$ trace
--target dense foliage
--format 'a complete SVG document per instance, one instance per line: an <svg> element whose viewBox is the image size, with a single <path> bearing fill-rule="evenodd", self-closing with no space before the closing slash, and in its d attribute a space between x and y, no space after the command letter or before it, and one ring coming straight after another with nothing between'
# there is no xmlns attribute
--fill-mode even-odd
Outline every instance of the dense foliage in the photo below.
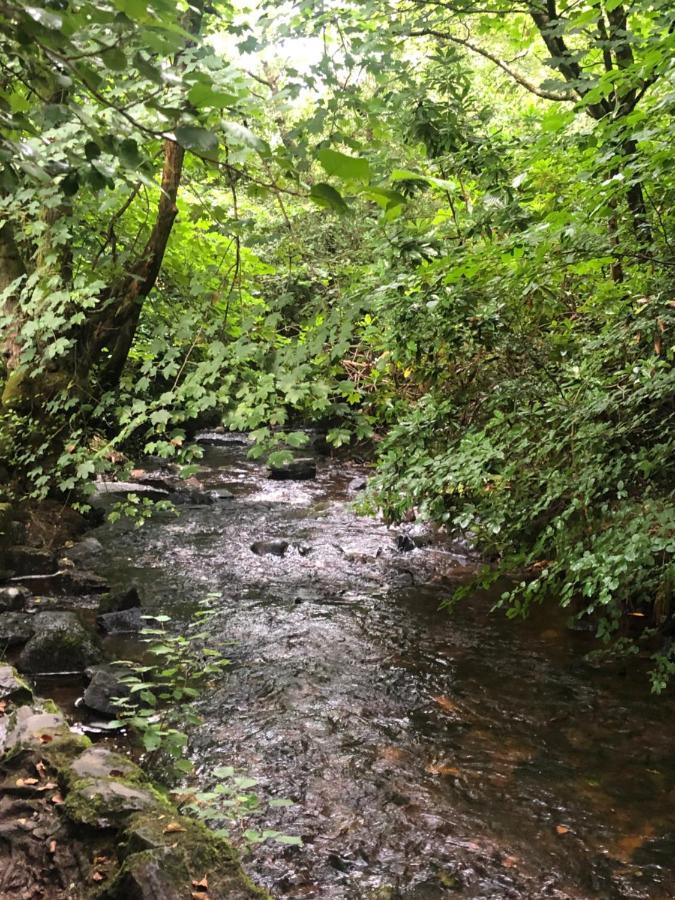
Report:
<svg viewBox="0 0 675 900"><path fill-rule="evenodd" d="M470 534L490 562L482 577L518 576L501 601L514 616L546 597L567 606L607 641L638 635L655 654L654 685L660 690L675 667L667 635L673 628L675 517L673 510L673 199L674 15L666 2L595 0L581 2L457 2L262 3L252 10L222 1L207 6L125 0L1 4L0 279L5 360L1 447L13 489L38 498L55 492L73 500L91 475L115 464L114 448L190 461L189 429L206 421L254 431L257 453L304 442L297 423L323 424L334 446L373 439L379 466L369 501L395 520L410 511Z"/></svg>

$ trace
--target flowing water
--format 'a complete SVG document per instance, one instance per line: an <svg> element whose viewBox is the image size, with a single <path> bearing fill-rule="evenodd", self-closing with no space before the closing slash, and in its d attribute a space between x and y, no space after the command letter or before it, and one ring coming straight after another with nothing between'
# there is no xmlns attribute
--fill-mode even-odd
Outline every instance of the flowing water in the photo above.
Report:
<svg viewBox="0 0 675 900"><path fill-rule="evenodd" d="M105 524L96 534L105 546L96 569L121 588L136 581L146 605L185 619L197 600L217 591L216 616L210 621L211 645L225 650L233 664L199 705L205 723L192 734L190 750L201 784L212 785L212 768L227 764L257 779L260 798L288 797L293 807L267 809L254 824L302 837L302 847L258 844L247 857L246 866L276 897L339 898L663 898L675 896L675 697L650 697L644 670L593 669L583 658L591 647L588 636L571 632L547 613L519 625L489 613L491 598L477 595L449 614L437 608L472 566L460 547L435 543L406 553L396 548L397 530L352 511L349 485L359 467L320 462L317 481L281 482L267 480L263 467L246 459L246 446L224 443L207 447L200 477L210 488L229 488L235 496L208 506L182 507L180 519L151 522L138 531ZM286 539L291 545L283 557L255 555L249 547L256 540Z"/></svg>

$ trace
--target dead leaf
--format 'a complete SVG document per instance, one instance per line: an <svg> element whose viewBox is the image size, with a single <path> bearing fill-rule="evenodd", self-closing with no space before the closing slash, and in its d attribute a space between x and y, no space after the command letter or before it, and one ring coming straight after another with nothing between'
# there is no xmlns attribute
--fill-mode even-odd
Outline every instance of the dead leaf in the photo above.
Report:
<svg viewBox="0 0 675 900"><path fill-rule="evenodd" d="M39 761L35 764L35 768L38 773L38 775L42 778L46 777L46 768L44 762Z"/></svg>
<svg viewBox="0 0 675 900"><path fill-rule="evenodd" d="M558 835L564 835L570 832L571 829L567 826L560 824L559 824L555 826L555 830Z"/></svg>
<svg viewBox="0 0 675 900"><path fill-rule="evenodd" d="M436 775L445 775L455 777L460 777L461 773L458 768L442 763L430 763L425 769L426 772Z"/></svg>
<svg viewBox="0 0 675 900"><path fill-rule="evenodd" d="M53 735L49 734L43 734L39 736L39 739L41 743L48 743L53 741L54 739Z"/></svg>
<svg viewBox="0 0 675 900"><path fill-rule="evenodd" d="M164 829L164 833L172 833L183 832L186 830L177 822L170 822Z"/></svg>
<svg viewBox="0 0 675 900"><path fill-rule="evenodd" d="M105 879L103 878L105 877L102 873L97 870L93 872L91 876L91 880L96 882L100 882Z"/></svg>
<svg viewBox="0 0 675 900"><path fill-rule="evenodd" d="M507 868L511 868L516 867L518 863L518 859L514 857L510 856L504 856L501 860L502 865Z"/></svg>
<svg viewBox="0 0 675 900"><path fill-rule="evenodd" d="M60 793L56 793L50 798L52 803L56 805L60 805L64 803L64 799Z"/></svg>
<svg viewBox="0 0 675 900"><path fill-rule="evenodd" d="M57 844L56 840L52 840L49 845L48 852L53 855L56 852Z"/></svg>
<svg viewBox="0 0 675 900"><path fill-rule="evenodd" d="M445 696L436 696L432 698L436 704L437 704L446 712L455 713L459 713L459 708L455 703Z"/></svg>
<svg viewBox="0 0 675 900"><path fill-rule="evenodd" d="M195 888L197 893L203 895L208 889L208 879L206 875L200 880L193 880L192 883L193 888Z"/></svg>
<svg viewBox="0 0 675 900"><path fill-rule="evenodd" d="M195 891L191 892L191 897L194 900L209 900L208 894L200 890L201 891Z"/></svg>
<svg viewBox="0 0 675 900"><path fill-rule="evenodd" d="M28 778L17 778L15 783L18 787L34 785L39 784L39 779L30 777Z"/></svg>

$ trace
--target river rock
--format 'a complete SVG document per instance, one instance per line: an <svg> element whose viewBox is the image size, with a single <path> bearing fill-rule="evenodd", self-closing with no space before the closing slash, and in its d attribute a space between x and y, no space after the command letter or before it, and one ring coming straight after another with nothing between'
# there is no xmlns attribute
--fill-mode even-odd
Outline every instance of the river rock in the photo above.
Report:
<svg viewBox="0 0 675 900"><path fill-rule="evenodd" d="M8 586L4 587L0 587L0 613L21 611L25 609L31 595L29 590L20 586Z"/></svg>
<svg viewBox="0 0 675 900"><path fill-rule="evenodd" d="M89 666L100 661L102 656L101 650L94 635L82 625L75 614L71 612L42 612L34 616L35 633L22 650L18 663L19 671L31 673L43 673L69 671L83 671Z"/></svg>
<svg viewBox="0 0 675 900"><path fill-rule="evenodd" d="M34 621L35 617L29 614L18 612L5 612L0 617L0 648L18 646L26 643L33 635L35 630Z"/></svg>
<svg viewBox="0 0 675 900"><path fill-rule="evenodd" d="M227 488L215 488L209 492L214 500L230 500L235 499L235 494Z"/></svg>
<svg viewBox="0 0 675 900"><path fill-rule="evenodd" d="M24 576L12 579L13 583L30 589L34 594L53 595L81 595L105 593L109 591L109 586L105 579L91 572L68 568L46 575L40 575Z"/></svg>
<svg viewBox="0 0 675 900"><path fill-rule="evenodd" d="M15 546L4 551L4 562L6 567L13 572L15 577L50 574L56 571L56 559L54 554L46 550L31 547Z"/></svg>
<svg viewBox="0 0 675 900"><path fill-rule="evenodd" d="M90 535L67 549L63 555L69 559L77 563L85 562L98 555L103 550L103 546L99 540Z"/></svg>
<svg viewBox="0 0 675 900"><path fill-rule="evenodd" d="M269 478L277 480L307 480L316 478L317 471L316 462L312 457L299 457L278 465L269 464Z"/></svg>
<svg viewBox="0 0 675 900"><path fill-rule="evenodd" d="M41 706L31 706L25 705L20 707L12 714L3 744L0 748L0 753L8 755L23 749L50 746L57 740L66 740L71 737L71 733L62 714L54 709L47 709Z"/></svg>
<svg viewBox="0 0 675 900"><path fill-rule="evenodd" d="M348 490L353 493L355 493L363 491L367 488L368 482L367 478L364 476L356 476L350 480L348 486Z"/></svg>
<svg viewBox="0 0 675 900"><path fill-rule="evenodd" d="M5 701L10 701L16 704L30 701L32 694L31 688L12 666L5 664L0 664L0 700Z"/></svg>
<svg viewBox="0 0 675 900"><path fill-rule="evenodd" d="M115 592L110 594L102 598L99 608L99 613L102 615L107 613L124 611L141 607L141 599L137 587L133 585L125 591Z"/></svg>
<svg viewBox="0 0 675 900"><path fill-rule="evenodd" d="M75 822L101 829L121 826L134 812L154 810L158 812L167 811L166 804L149 788L142 788L109 778L88 778L76 782L67 797L64 808L65 813Z"/></svg>
<svg viewBox="0 0 675 900"><path fill-rule="evenodd" d="M396 548L401 552L411 552L416 548L416 544L410 535L406 534L398 534L395 540Z"/></svg>
<svg viewBox="0 0 675 900"><path fill-rule="evenodd" d="M87 707L106 716L114 717L117 713L117 707L112 703L112 698L129 696L129 687L120 680L130 672L126 667L105 664L88 669L91 679L83 694L83 701Z"/></svg>
<svg viewBox="0 0 675 900"><path fill-rule="evenodd" d="M130 760L120 754L113 752L101 747L94 746L87 749L72 761L69 767L69 774L72 779L122 778L139 780L143 777L140 768Z"/></svg>
<svg viewBox="0 0 675 900"><path fill-rule="evenodd" d="M129 633L139 631L142 626L141 611L139 607L105 613L97 616L96 621L99 628L106 634Z"/></svg>
<svg viewBox="0 0 675 900"><path fill-rule="evenodd" d="M257 541L252 544L250 549L257 555L272 555L280 557L284 556L289 546L288 542L284 540L271 540L269 541Z"/></svg>
<svg viewBox="0 0 675 900"><path fill-rule="evenodd" d="M174 854L165 848L156 848L152 852L138 853L130 857L115 883L105 896L105 900L182 900L191 895L185 892L191 881L189 872L184 862L176 859ZM191 892L192 897L200 896L195 892ZM203 897L213 897L210 892Z"/></svg>

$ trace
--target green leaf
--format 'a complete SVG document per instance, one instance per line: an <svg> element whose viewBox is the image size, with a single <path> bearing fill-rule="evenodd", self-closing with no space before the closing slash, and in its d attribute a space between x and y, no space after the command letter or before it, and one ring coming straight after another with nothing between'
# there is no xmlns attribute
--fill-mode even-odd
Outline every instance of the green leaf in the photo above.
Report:
<svg viewBox="0 0 675 900"><path fill-rule="evenodd" d="M353 157L331 149L322 149L317 154L317 158L329 176L334 175L344 180L350 180L368 182L371 176L370 164L365 158Z"/></svg>
<svg viewBox="0 0 675 900"><path fill-rule="evenodd" d="M175 128L175 136L178 143L186 149L204 153L210 153L218 149L218 139L214 133L204 128L196 126L186 125Z"/></svg>
<svg viewBox="0 0 675 900"><path fill-rule="evenodd" d="M214 90L211 85L199 82L192 86L188 94L188 100L194 106L198 108L210 108L221 109L232 106L236 103L237 99L234 95Z"/></svg>
<svg viewBox="0 0 675 900"><path fill-rule="evenodd" d="M36 6L25 6L24 10L35 22L50 30L60 30L63 25L63 20L61 16L55 13Z"/></svg>
<svg viewBox="0 0 675 900"><path fill-rule="evenodd" d="M225 134L228 143L237 144L250 147L262 155L269 155L270 151L269 144L257 136L247 127L237 122L222 120L221 126Z"/></svg>
<svg viewBox="0 0 675 900"><path fill-rule="evenodd" d="M323 207L332 209L342 214L349 212L349 207L337 190L330 185L325 183L319 183L312 186L310 193L310 197L314 202Z"/></svg>
<svg viewBox="0 0 675 900"><path fill-rule="evenodd" d="M137 142L131 138L125 138L120 144L117 152L121 163L127 168L134 169L138 168L142 162L142 158L139 152Z"/></svg>

